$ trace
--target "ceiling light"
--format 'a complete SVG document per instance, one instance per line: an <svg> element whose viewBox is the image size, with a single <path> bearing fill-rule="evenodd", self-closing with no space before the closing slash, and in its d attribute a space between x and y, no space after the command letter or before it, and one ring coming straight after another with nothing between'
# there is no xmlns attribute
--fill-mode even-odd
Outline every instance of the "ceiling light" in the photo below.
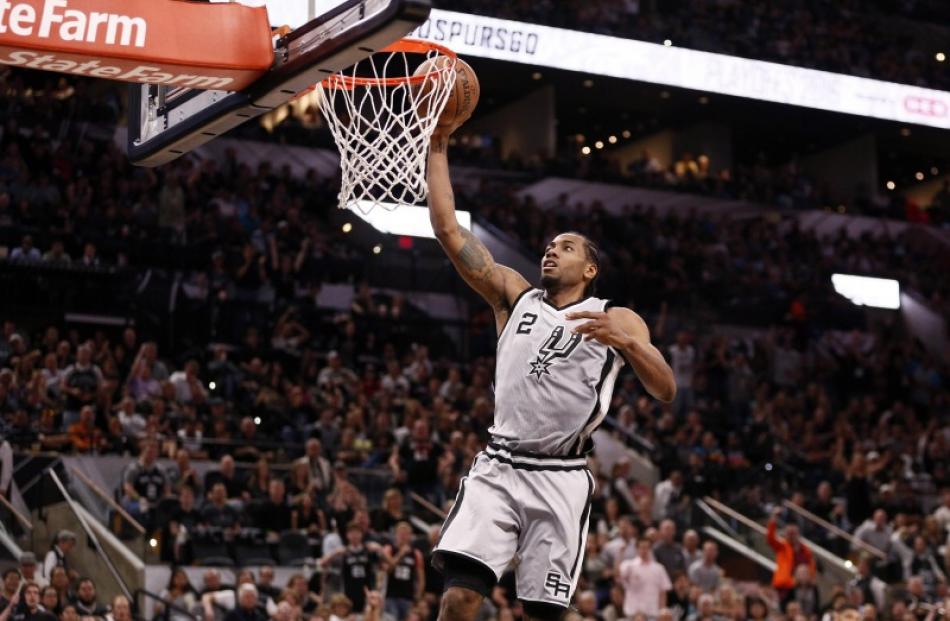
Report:
<svg viewBox="0 0 950 621"><path fill-rule="evenodd" d="M946 60L946 56L944 52L940 52L936 53L935 57L938 62L943 62Z"/></svg>
<svg viewBox="0 0 950 621"><path fill-rule="evenodd" d="M667 47L668 47L672 46L672 42L670 39L666 39L663 41L663 45Z"/></svg>
<svg viewBox="0 0 950 621"><path fill-rule="evenodd" d="M901 128L900 133L901 136L906 137L910 136L911 132L910 128L904 127L905 128Z"/></svg>
<svg viewBox="0 0 950 621"><path fill-rule="evenodd" d="M382 251L382 246L378 244L373 247L373 253L377 255L379 255Z"/></svg>
<svg viewBox="0 0 950 621"><path fill-rule="evenodd" d="M583 82L583 86L586 88L590 88L593 87L594 83L592 79L585 79Z"/></svg>
<svg viewBox="0 0 950 621"><path fill-rule="evenodd" d="M893 190L897 187L894 181L890 180L886 182L886 186L888 190Z"/></svg>
<svg viewBox="0 0 950 621"><path fill-rule="evenodd" d="M594 146L598 149L603 149L604 145L605 144L601 141L600 140L596 141Z"/></svg>
<svg viewBox="0 0 950 621"><path fill-rule="evenodd" d="M616 144L618 140L616 136L614 135L612 135L608 137L608 142L611 144Z"/></svg>
<svg viewBox="0 0 950 621"><path fill-rule="evenodd" d="M625 129L622 133L623 138L628 139L630 138L632 134L630 131Z"/></svg>
<svg viewBox="0 0 950 621"><path fill-rule="evenodd" d="M701 96L699 99L699 104L704 105L708 104L709 100L710 99L706 96Z"/></svg>
<svg viewBox="0 0 950 621"><path fill-rule="evenodd" d="M343 233L349 233L351 232L353 227L351 223L348 222L343 224L342 229Z"/></svg>
<svg viewBox="0 0 950 621"><path fill-rule="evenodd" d="M543 76L540 72L533 72L532 75L532 79L538 81L536 80L541 80Z"/></svg>
<svg viewBox="0 0 950 621"><path fill-rule="evenodd" d="M589 155L591 152L591 150L589 146L585 146L581 149L581 153L584 155Z"/></svg>
<svg viewBox="0 0 950 621"><path fill-rule="evenodd" d="M925 176L923 172L918 171L915 175L915 177L918 181L922 181L923 180Z"/></svg>

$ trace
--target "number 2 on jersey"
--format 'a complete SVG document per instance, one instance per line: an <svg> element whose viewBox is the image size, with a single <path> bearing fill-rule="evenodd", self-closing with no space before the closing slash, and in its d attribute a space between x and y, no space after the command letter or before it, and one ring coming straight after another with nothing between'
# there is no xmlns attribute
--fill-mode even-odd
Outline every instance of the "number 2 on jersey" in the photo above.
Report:
<svg viewBox="0 0 950 621"><path fill-rule="evenodd" d="M536 322L538 318L538 315L531 313L524 313L522 321L518 324L517 334L531 334L531 328Z"/></svg>

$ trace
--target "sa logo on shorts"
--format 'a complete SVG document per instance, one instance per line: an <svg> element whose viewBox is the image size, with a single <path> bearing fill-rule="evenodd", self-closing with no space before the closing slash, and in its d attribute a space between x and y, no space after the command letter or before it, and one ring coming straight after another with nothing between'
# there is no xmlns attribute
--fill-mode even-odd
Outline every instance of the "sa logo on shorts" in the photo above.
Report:
<svg viewBox="0 0 950 621"><path fill-rule="evenodd" d="M568 598L570 593L570 582L562 582L562 577L558 572L550 571L546 577L545 586L553 596L559 598L561 597Z"/></svg>

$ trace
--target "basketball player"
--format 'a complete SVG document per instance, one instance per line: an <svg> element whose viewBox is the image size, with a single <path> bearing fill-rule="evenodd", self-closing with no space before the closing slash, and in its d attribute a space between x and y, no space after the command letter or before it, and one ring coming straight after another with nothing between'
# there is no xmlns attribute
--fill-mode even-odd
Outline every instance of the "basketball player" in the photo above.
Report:
<svg viewBox="0 0 950 621"><path fill-rule="evenodd" d="M488 250L472 233L458 226L447 158L448 131L440 128L432 139L428 165L430 219L434 232L459 273L493 308L499 337L497 349L494 423L489 430L492 440L464 478L433 555L434 564L444 570L446 587L440 607L439 621L472 621L483 601L512 560L516 565L517 594L529 619L559 620L571 602L576 587L586 541L594 480L587 468L586 454L591 448L590 436L606 415L617 374L626 360L652 396L669 403L676 393L672 370L653 344L644 321L630 309L609 306L607 301L592 296L600 265L598 249L592 241L577 233L561 233L548 244L542 259L541 288L534 288L515 270L496 264Z"/></svg>

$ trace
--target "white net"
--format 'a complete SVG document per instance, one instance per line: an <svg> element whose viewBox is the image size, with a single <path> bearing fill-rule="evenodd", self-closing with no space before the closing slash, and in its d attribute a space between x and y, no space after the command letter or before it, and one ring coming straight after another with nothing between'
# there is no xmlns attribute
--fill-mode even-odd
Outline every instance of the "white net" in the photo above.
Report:
<svg viewBox="0 0 950 621"><path fill-rule="evenodd" d="M402 51L382 52L329 79L317 88L319 104L341 154L342 183L339 198L339 208L354 208L366 213L377 207L392 209L400 205L418 203L427 199L426 164L430 140L455 84L455 59L432 49L423 54ZM410 58L426 60L429 73L415 83L410 83Z"/></svg>

